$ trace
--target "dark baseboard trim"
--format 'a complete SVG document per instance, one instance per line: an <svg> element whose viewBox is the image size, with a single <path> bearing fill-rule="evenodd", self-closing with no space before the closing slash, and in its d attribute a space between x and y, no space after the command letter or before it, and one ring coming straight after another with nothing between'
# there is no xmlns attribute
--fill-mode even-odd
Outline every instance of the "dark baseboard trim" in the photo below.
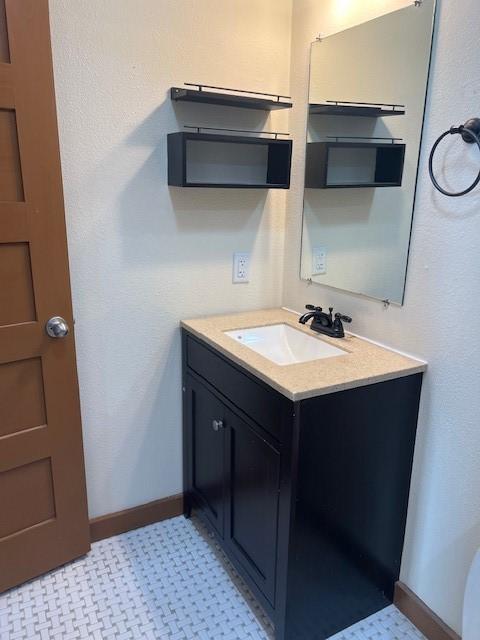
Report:
<svg viewBox="0 0 480 640"><path fill-rule="evenodd" d="M90 520L90 531L91 541L94 542L134 529L177 516L183 514L183 494L179 494L121 511L94 518Z"/></svg>
<svg viewBox="0 0 480 640"><path fill-rule="evenodd" d="M430 640L461 640L460 636L444 623L420 598L403 583L397 582L395 586L394 599L395 606Z"/></svg>

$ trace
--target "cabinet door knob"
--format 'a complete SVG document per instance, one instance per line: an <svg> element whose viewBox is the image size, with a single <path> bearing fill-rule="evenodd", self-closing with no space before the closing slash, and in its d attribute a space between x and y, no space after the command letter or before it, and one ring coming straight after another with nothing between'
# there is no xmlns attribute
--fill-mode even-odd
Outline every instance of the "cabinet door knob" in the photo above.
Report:
<svg viewBox="0 0 480 640"><path fill-rule="evenodd" d="M212 422L212 427L214 431L218 431L224 428L224 425L223 420L215 420L215 418Z"/></svg>

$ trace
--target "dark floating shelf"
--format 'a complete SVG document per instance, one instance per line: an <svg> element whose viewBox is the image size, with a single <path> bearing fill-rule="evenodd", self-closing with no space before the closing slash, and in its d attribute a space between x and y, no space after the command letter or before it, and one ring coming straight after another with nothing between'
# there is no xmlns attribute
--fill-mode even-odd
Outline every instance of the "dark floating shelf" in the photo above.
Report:
<svg viewBox="0 0 480 640"><path fill-rule="evenodd" d="M382 142L342 142L337 141L313 142L307 144L305 184L305 188L319 189L401 187L402 181L406 144L393 142L388 143Z"/></svg>
<svg viewBox="0 0 480 640"><path fill-rule="evenodd" d="M292 103L281 100L289 100L289 96L284 96L254 92L203 85L193 85L190 83L184 83L187 85L197 87L196 89L177 87L172 87L170 93L172 101L176 101L201 103L267 111L292 108ZM217 91L205 91L205 89L214 89ZM236 94L244 94L252 94L248 96Z"/></svg>
<svg viewBox="0 0 480 640"><path fill-rule="evenodd" d="M374 103L359 103L332 101L326 101L326 103L314 104L309 104L309 113L312 115L322 115L366 117L374 118L390 116L398 116L405 115L405 105Z"/></svg>
<svg viewBox="0 0 480 640"><path fill-rule="evenodd" d="M195 132L177 132L168 134L168 185L179 187L224 188L259 189L289 189L290 183L292 141L254 136L229 135Z"/></svg>

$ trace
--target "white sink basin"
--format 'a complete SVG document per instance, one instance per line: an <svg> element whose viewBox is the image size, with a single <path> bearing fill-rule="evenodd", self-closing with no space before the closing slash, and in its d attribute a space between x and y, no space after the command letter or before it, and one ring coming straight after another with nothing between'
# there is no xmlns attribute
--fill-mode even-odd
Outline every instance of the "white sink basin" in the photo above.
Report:
<svg viewBox="0 0 480 640"><path fill-rule="evenodd" d="M338 356L349 353L328 343L315 336L308 335L286 324L277 324L223 332L235 340L279 365L287 365Z"/></svg>

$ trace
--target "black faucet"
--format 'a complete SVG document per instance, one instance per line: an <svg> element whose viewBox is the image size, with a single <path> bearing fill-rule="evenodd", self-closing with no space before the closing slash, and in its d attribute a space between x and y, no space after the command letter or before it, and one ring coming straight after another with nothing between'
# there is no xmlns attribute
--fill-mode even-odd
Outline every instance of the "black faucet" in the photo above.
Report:
<svg viewBox="0 0 480 640"><path fill-rule="evenodd" d="M345 334L342 322L351 323L353 318L336 312L333 317L333 307L330 307L328 313L324 312L322 308L311 305L305 305L308 312L302 315L299 319L299 323L306 324L309 319L313 318L311 325L310 324L311 329L317 332L322 333L328 336L338 338L343 338Z"/></svg>

